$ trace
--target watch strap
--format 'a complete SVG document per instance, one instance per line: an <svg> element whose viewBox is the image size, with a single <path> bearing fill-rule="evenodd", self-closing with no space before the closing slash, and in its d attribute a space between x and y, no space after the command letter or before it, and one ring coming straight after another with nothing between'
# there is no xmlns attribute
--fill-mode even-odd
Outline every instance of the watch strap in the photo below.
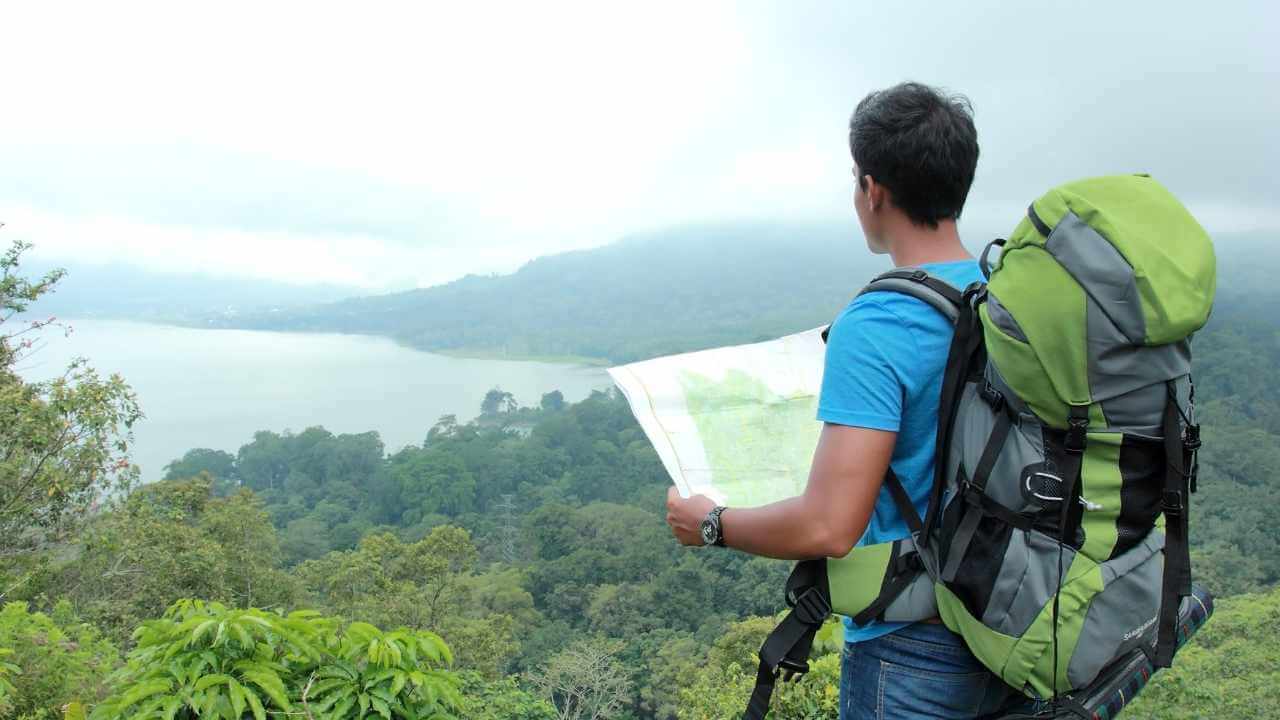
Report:
<svg viewBox="0 0 1280 720"><path fill-rule="evenodd" d="M725 547L723 526L721 520L722 512L727 509L725 506L716 506L709 512L707 517L713 525L716 531L716 538L712 545L720 547Z"/></svg>

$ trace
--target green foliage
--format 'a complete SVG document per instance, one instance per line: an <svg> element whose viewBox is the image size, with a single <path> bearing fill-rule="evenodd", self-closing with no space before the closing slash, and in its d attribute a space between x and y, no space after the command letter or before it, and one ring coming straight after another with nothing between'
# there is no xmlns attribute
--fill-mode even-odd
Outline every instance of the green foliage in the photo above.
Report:
<svg viewBox="0 0 1280 720"><path fill-rule="evenodd" d="M543 394L540 401L540 409L548 411L558 411L564 409L565 405L565 401L562 391L555 390L550 392Z"/></svg>
<svg viewBox="0 0 1280 720"><path fill-rule="evenodd" d="M106 694L105 678L120 662L119 652L90 625L80 622L66 602L59 604L52 616L30 611L26 603L12 602L0 607L0 717L56 717L61 715L61 707L72 700L95 702Z"/></svg>
<svg viewBox="0 0 1280 720"><path fill-rule="evenodd" d="M424 517L439 514L454 516L473 509L476 484L464 461L454 454L432 448L425 449L407 448L391 457L389 474L399 491L401 502L406 509L401 518L405 524L415 524Z"/></svg>
<svg viewBox="0 0 1280 720"><path fill-rule="evenodd" d="M21 669L15 664L8 662L8 657L14 653L10 648L0 648L0 715L8 715L13 709L17 689L13 684L11 678L21 673Z"/></svg>
<svg viewBox="0 0 1280 720"><path fill-rule="evenodd" d="M682 681L679 693L680 701L676 715L681 720L735 720L739 718L754 686L757 666L756 652L777 622L777 618L751 618L730 625L728 631L712 645L705 662ZM798 683L778 683L771 705L770 716L783 720L825 720L838 715L840 664L840 655L828 647L816 646L809 672ZM832 621L827 626L838 630L838 623Z"/></svg>
<svg viewBox="0 0 1280 720"><path fill-rule="evenodd" d="M459 715L470 720L557 720L555 709L545 700L521 687L516 676L507 676L494 680L487 680L476 672L463 672L462 679L463 706Z"/></svg>
<svg viewBox="0 0 1280 720"><path fill-rule="evenodd" d="M16 573L12 558L63 542L72 534L91 506L111 491L125 489L136 480L137 470L126 460L131 427L142 415L133 392L118 375L103 379L81 359L73 362L62 375L44 382L28 382L17 374L17 363L39 345L40 334L54 324L52 319L23 321L16 318L30 303L52 290L63 274L56 271L35 282L19 274L19 258L29 245L17 242L0 259L0 602L11 584L5 576Z"/></svg>
<svg viewBox="0 0 1280 720"><path fill-rule="evenodd" d="M514 606L535 617L530 598L523 604L517 578L508 577L506 586L496 577L483 584L470 575L476 560L476 550L467 531L451 526L438 526L416 543L405 543L389 532L366 536L355 550L332 553L298 566L296 573L317 605L348 617L362 617L377 624L434 630L459 649L458 661L461 668L476 670L487 677L497 677L517 651L513 619L498 610ZM507 606L485 601L487 593L504 593Z"/></svg>
<svg viewBox="0 0 1280 720"><path fill-rule="evenodd" d="M519 407L513 395L509 392L502 391L500 388L494 387L487 392L481 404L481 416L492 416L500 414L508 414L516 412Z"/></svg>
<svg viewBox="0 0 1280 720"><path fill-rule="evenodd" d="M1219 600L1212 618L1176 657L1174 667L1157 673L1150 684L1126 710L1125 720L1186 720L1226 717L1280 719L1280 588L1265 594L1241 595Z"/></svg>
<svg viewBox="0 0 1280 720"><path fill-rule="evenodd" d="M83 532L78 553L50 576L43 592L68 597L78 610L121 643L127 643L132 629L144 620L161 616L170 604L185 596L242 605L279 605L289 602L295 591L295 582L281 570L277 538L259 499L246 491L222 498L212 495L212 480L206 475L194 479L156 482L135 490L119 508L100 517Z"/></svg>
<svg viewBox="0 0 1280 720"><path fill-rule="evenodd" d="M171 462L165 466L164 480L172 480L195 477L205 472L215 479L215 488L228 490L238 484L239 479L235 456L223 451L204 448L195 448L184 454L182 458Z"/></svg>
<svg viewBox="0 0 1280 720"><path fill-rule="evenodd" d="M265 720L267 714L301 712L319 720L379 715L386 719L449 718L461 703L457 677L446 667L453 661L448 648L438 636L424 631L399 630L386 633L367 623L355 622L343 627L341 621L307 610L283 615L255 609L237 609L200 601L180 601L170 608L163 619L146 622L136 633L138 642L118 680L114 693L92 711L93 720L124 718L213 718Z"/></svg>
<svg viewBox="0 0 1280 720"><path fill-rule="evenodd" d="M1280 387L1273 380L1280 363L1280 317L1270 310L1280 299L1273 290L1220 298L1209 326L1197 336L1194 349L1198 421L1203 425L1203 448L1200 453L1200 490L1192 499L1193 569L1197 578L1219 596L1261 591L1280 583L1280 485L1273 481L1280 473Z"/></svg>

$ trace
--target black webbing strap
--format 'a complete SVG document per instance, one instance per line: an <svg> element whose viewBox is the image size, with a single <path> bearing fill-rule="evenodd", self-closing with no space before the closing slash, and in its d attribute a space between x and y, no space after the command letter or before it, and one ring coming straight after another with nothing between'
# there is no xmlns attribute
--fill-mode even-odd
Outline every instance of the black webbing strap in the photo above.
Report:
<svg viewBox="0 0 1280 720"><path fill-rule="evenodd" d="M798 562L787 582L787 599L792 609L766 639L760 650L756 682L743 720L761 720L766 716L774 688L781 674L784 681L807 672L809 668L807 662L815 635L832 611L825 559ZM900 553L896 544L879 593L874 601L853 619L861 625L879 616L916 578L923 567L916 552ZM884 482L909 527L916 533L922 526L922 522L907 491L890 467L886 472Z"/></svg>
<svg viewBox="0 0 1280 720"><path fill-rule="evenodd" d="M787 597L792 609L766 639L760 650L757 676L744 720L761 720L766 716L774 688L780 675L784 681L807 672L809 668L807 662L815 635L831 612L830 593L824 560L798 562L787 582ZM895 545L881 587L881 592L872 603L852 619L861 625L877 617L917 578L923 567L917 552L901 553L899 546ZM919 532L923 523L908 493L890 467L886 472L884 481L898 509L913 532Z"/></svg>
<svg viewBox="0 0 1280 720"><path fill-rule="evenodd" d="M922 530L916 542L921 550L927 547L941 511L943 493L946 486L946 474L950 453L952 430L959 404L958 400L971 371L975 355L982 348L983 338L976 306L985 298L985 285L973 284L963 294L957 322L944 373L939 405L939 421L935 451L935 474Z"/></svg>
<svg viewBox="0 0 1280 720"><path fill-rule="evenodd" d="M762 720L767 714L774 687L780 675L784 681L807 672L809 667L807 662L815 635L831 612L830 596L825 559L798 562L787 582L787 600L792 609L766 639L760 650L756 682L743 720Z"/></svg>
<svg viewBox="0 0 1280 720"><path fill-rule="evenodd" d="M996 518L1018 530L1027 531L1032 529L1035 524L1033 519L1012 510L984 494L969 493L964 498L965 503L981 508L982 514Z"/></svg>
<svg viewBox="0 0 1280 720"><path fill-rule="evenodd" d="M1059 466L1059 473L1063 483L1057 531L1058 535L1057 579L1052 608L1052 642L1053 664L1052 670L1053 706L1055 711L1063 700L1058 695L1059 654L1058 635L1060 620L1060 601L1064 572L1064 547L1067 543L1066 531L1071 511L1077 503L1076 495L1080 488L1083 457L1087 443L1087 432L1089 421L1089 404L1069 406L1068 427L1063 444L1064 451Z"/></svg>
<svg viewBox="0 0 1280 720"><path fill-rule="evenodd" d="M903 268L889 271L876 277L859 294L875 291L905 292L892 286L874 287L879 280L908 280L928 288L958 310L956 329L949 354L939 409L951 409L941 413L938 435L934 483L931 489L927 513L919 527L911 526L911 518L920 519L911 503L902 500L906 495L900 484L886 476L886 481L904 518L917 536L916 542L921 549L928 544L928 534L935 524L945 485L945 451L949 446L949 429L954 420L957 395L969 370L969 360L982 343L973 297L985 291L985 285L975 283L963 292L919 269ZM832 326L827 326L821 333L823 343L827 341ZM931 300L919 298L928 302L945 315L951 316ZM904 511L909 505L911 513Z"/></svg>
<svg viewBox="0 0 1280 720"><path fill-rule="evenodd" d="M1164 550L1164 563L1157 639L1154 662L1155 667L1170 667L1177 648L1177 618L1182 598L1191 594L1191 580L1188 535L1188 513L1189 489L1188 474L1185 464L1188 443L1183 438L1175 386L1171 380L1167 386L1169 395L1163 416L1162 429L1166 463L1162 507L1166 520L1166 538Z"/></svg>
<svg viewBox="0 0 1280 720"><path fill-rule="evenodd" d="M971 480L959 488L966 503L963 516L947 548L947 561L941 573L941 579L946 583L954 580L960 564L988 507L999 504L992 501L985 495L985 487L996 462L1006 442L1013 424L1009 412L997 412L995 423ZM1010 510L1005 513L992 513L1003 519L1011 516L1019 518L1029 524L1030 522Z"/></svg>
<svg viewBox="0 0 1280 720"><path fill-rule="evenodd" d="M883 483L889 490L897 508L911 532L918 535L922 530L923 522L909 494L890 466L886 471Z"/></svg>
<svg viewBox="0 0 1280 720"><path fill-rule="evenodd" d="M991 274L989 255L993 247L999 247L1003 249L1007 241L1002 238L997 238L986 245L980 256L979 263L980 270L985 278L989 279Z"/></svg>

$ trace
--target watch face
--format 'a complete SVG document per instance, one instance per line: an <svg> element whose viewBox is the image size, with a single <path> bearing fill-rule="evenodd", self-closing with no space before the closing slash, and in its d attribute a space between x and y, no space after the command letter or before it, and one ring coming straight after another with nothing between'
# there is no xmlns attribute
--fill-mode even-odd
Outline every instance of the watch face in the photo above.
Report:
<svg viewBox="0 0 1280 720"><path fill-rule="evenodd" d="M717 534L716 529L711 521L708 519L702 521L700 528L702 539L704 543L709 545L714 543Z"/></svg>

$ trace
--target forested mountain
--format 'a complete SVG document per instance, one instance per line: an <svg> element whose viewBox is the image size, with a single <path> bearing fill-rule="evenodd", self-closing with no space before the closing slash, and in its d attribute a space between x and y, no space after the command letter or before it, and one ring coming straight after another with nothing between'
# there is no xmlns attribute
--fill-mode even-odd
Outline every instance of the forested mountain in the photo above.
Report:
<svg viewBox="0 0 1280 720"><path fill-rule="evenodd" d="M469 277L441 286L388 295L361 298L281 312L250 314L213 321L220 326L280 330L345 332L389 336L416 348L514 356L586 357L618 363L672 353L771 338L829 322L868 279L888 268L887 258L870 255L852 225L755 225L687 227L633 238L595 249L536 259L509 276ZM1266 237L1226 236L1217 240L1226 297L1245 288L1269 288L1266 268L1280 265L1280 252ZM989 234L974 233L969 245L977 252Z"/></svg>
<svg viewBox="0 0 1280 720"><path fill-rule="evenodd" d="M574 356L622 361L777 336L828 322L877 268L887 268L886 260L868 255L852 226L743 225L690 228L631 238L605 247L536 259L509 276L469 277L441 286L382 296L360 298L288 312L263 314L222 321L226 326L280 330L329 331L386 335L425 350L457 350L518 356Z"/></svg>

